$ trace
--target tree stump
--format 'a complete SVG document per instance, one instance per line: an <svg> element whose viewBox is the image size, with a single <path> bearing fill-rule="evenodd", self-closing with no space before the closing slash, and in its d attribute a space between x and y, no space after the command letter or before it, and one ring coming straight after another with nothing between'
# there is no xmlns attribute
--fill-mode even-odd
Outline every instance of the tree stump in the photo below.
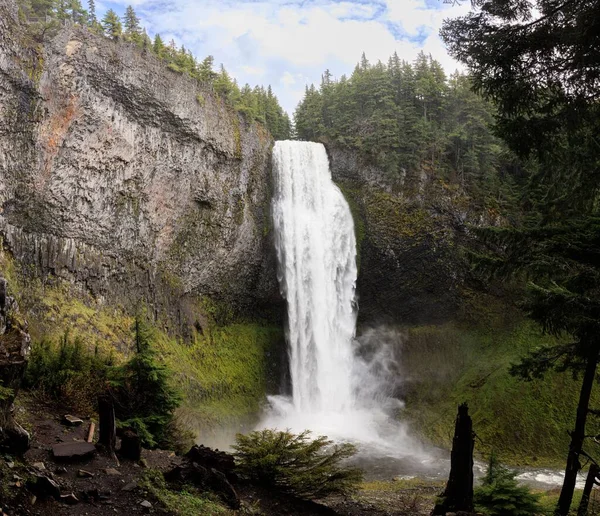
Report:
<svg viewBox="0 0 600 516"><path fill-rule="evenodd" d="M98 443L106 447L110 452L114 451L116 442L116 423L113 400L109 395L103 395L98 397L99 429L99 438Z"/></svg>
<svg viewBox="0 0 600 516"><path fill-rule="evenodd" d="M140 460L142 448L141 444L141 440L139 436L132 430L128 429L123 432L121 439L121 446L119 452L121 457L135 461Z"/></svg>
<svg viewBox="0 0 600 516"><path fill-rule="evenodd" d="M473 465L474 435L472 427L472 421L468 413L468 405L464 403L458 407L458 414L456 420L451 457L451 467L449 479L444 492L442 502L436 505L432 512L432 516L444 516L449 512L473 512Z"/></svg>

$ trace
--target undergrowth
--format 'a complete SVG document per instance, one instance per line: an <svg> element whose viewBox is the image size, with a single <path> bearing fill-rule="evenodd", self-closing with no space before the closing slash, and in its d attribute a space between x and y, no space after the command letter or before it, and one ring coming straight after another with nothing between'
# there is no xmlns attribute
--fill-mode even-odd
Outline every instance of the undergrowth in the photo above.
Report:
<svg viewBox="0 0 600 516"><path fill-rule="evenodd" d="M191 486L178 491L169 488L165 481L161 471L151 469L144 473L139 483L139 487L147 492L154 498L171 514L179 516L193 516L204 515L208 516L228 514L233 513L214 500L208 498L206 493L201 493L196 489Z"/></svg>
<svg viewBox="0 0 600 516"><path fill-rule="evenodd" d="M440 445L450 447L457 406L464 401L468 402L476 435L476 452L488 454L493 446L508 464L526 465L563 466L569 443L568 431L573 425L581 381L568 374L550 373L544 380L523 381L509 374L509 367L530 349L548 342L550 337L544 336L534 323L524 320L515 320L510 324L502 327L498 325L465 327L450 323L439 326L422 326L409 329L404 343L402 365L405 377L404 394L407 402L405 414L418 432ZM599 431L598 421L591 419L587 433L595 434ZM596 388L590 406L600 405L600 394Z"/></svg>

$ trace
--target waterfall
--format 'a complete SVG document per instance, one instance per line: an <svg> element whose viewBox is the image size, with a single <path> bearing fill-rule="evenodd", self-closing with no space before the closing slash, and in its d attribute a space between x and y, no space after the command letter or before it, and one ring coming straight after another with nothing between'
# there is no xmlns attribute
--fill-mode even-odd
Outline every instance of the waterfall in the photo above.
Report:
<svg viewBox="0 0 600 516"><path fill-rule="evenodd" d="M350 209L341 192L332 180L325 148L321 144L289 141L276 142L273 152L275 191L272 208L275 231L281 291L288 303L288 342L293 408L300 413L347 412L353 409L355 404L352 376L354 355L352 347L356 321L355 288L357 273L354 225Z"/></svg>

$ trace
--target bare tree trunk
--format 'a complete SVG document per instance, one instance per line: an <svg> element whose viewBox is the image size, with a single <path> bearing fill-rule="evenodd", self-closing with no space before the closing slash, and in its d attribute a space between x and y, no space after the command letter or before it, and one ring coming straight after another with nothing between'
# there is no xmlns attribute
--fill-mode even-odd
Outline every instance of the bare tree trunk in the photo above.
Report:
<svg viewBox="0 0 600 516"><path fill-rule="evenodd" d="M589 501L591 492L599 472L600 472L600 469L597 464L593 463L590 466L583 493L578 510L577 516L587 516Z"/></svg>
<svg viewBox="0 0 600 516"><path fill-rule="evenodd" d="M588 357L581 388L576 417L575 428L571 434L571 440L568 454L564 480L560 495L555 512L555 516L568 516L572 501L578 473L581 468L579 457L582 450L585 434L585 429L590 398L594 382L598 357L598 347L594 346Z"/></svg>
<svg viewBox="0 0 600 516"><path fill-rule="evenodd" d="M474 437L471 418L468 414L468 405L464 403L458 407L458 413L456 421L451 456L451 467L449 479L443 497L443 502L435 506L432 515L444 515L448 512L464 511L469 512L473 511L473 463Z"/></svg>
<svg viewBox="0 0 600 516"><path fill-rule="evenodd" d="M103 395L98 397L99 427L99 438L98 442L106 447L110 452L114 452L116 441L116 424L113 400L107 395Z"/></svg>

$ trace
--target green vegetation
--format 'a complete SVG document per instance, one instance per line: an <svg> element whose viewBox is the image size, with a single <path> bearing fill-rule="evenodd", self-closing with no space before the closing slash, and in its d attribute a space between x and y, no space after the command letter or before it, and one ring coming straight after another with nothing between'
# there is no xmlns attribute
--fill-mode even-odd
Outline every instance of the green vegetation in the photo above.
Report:
<svg viewBox="0 0 600 516"><path fill-rule="evenodd" d="M587 454L588 418L600 354L600 208L600 150L596 136L600 129L599 81L597 72L590 67L587 56L595 54L596 40L590 31L597 31L600 23L596 2L540 0L525 2L518 0L481 0L473 4L474 10L466 16L444 22L442 34L451 54L471 68L473 85L498 106L495 130L518 156L535 164L526 173L528 182L523 194L522 212L526 215L518 223L502 229L490 228L480 232L486 248L476 257L476 262L486 274L527 280L528 286L523 304L529 316L540 324L547 334L559 337L555 341L528 354L511 372L525 378L538 378L550 371L570 371L583 374L569 447L563 486L556 510L556 516L566 516L569 512L582 456Z"/></svg>
<svg viewBox="0 0 600 516"><path fill-rule="evenodd" d="M135 328L135 354L122 366L114 370L111 376L111 393L115 403L115 413L121 427L133 429L139 436L146 447L169 447L177 437L179 429L175 428L174 412L180 406L182 399L180 392L175 388L171 378L173 372L157 361L154 345L155 336L151 328L141 316L136 319Z"/></svg>
<svg viewBox="0 0 600 516"><path fill-rule="evenodd" d="M515 166L515 159L507 150L501 140L494 136L490 126L493 120L493 107L471 91L471 82L467 76L456 74L447 79L439 62L421 53L413 64L401 61L395 53L386 64L380 63L370 64L364 55L350 77L343 76L336 82L326 70L319 88L307 87L304 98L295 112L295 125L298 138L322 142L356 150L365 162L374 164L384 171L382 179L406 192L409 187L417 188L422 181L423 173L443 184L459 186L470 195L470 202L473 207L486 209L493 213L512 207L514 202L513 178L507 174Z"/></svg>
<svg viewBox="0 0 600 516"><path fill-rule="evenodd" d="M172 490L167 485L161 472L154 470L149 470L143 473L142 479L139 484L140 488L148 493L160 503L170 514L174 514L178 516L194 516L203 515L210 516L222 514L228 514L232 513L216 501L207 497L207 493L199 491L191 486L179 491Z"/></svg>
<svg viewBox="0 0 600 516"><path fill-rule="evenodd" d="M96 347L93 353L89 351L80 337L72 338L67 330L61 337L57 345L47 339L34 344L23 382L24 388L36 391L42 395L58 400L84 413L93 413L97 397L105 390L109 374L109 368L114 365L113 354L105 355Z"/></svg>
<svg viewBox="0 0 600 516"><path fill-rule="evenodd" d="M408 329L402 352L402 367L408 379L405 387L406 413L414 428L437 444L450 448L457 405L465 401L469 404L474 427L478 437L475 451L488 454L493 447L508 463L517 465L558 466L568 448L568 430L576 409L579 387L579 382L571 376L552 372L546 382L540 379L527 382L511 375L509 368L530 350L552 343L554 338L543 335L541 329L535 324L519 318L518 313L499 313L481 318L480 325L459 325L452 323L439 326L424 326ZM591 433L600 431L600 425L596 424L589 429ZM600 393L594 393L595 405L600 405Z"/></svg>
<svg viewBox="0 0 600 516"><path fill-rule="evenodd" d="M496 455L492 453L489 460L488 469L481 486L474 490L474 502L478 511L490 516L536 516L542 511L539 502L539 496L530 492L529 488L519 485L515 479L516 473L509 470L498 462Z"/></svg>
<svg viewBox="0 0 600 516"><path fill-rule="evenodd" d="M172 373L163 365L158 363L153 343L152 329L139 317L135 325L135 354L121 365L115 365L113 355L102 355L97 346L93 353L88 350L80 337L72 339L67 331L56 345L46 339L34 345L23 382L24 387L86 413L93 413L99 395L109 392L114 401L118 427L135 429L145 447L172 447L185 440L186 433L177 427L174 415L182 400L179 391L175 389L171 379Z"/></svg>
<svg viewBox="0 0 600 516"><path fill-rule="evenodd" d="M326 497L331 494L347 495L356 491L362 479L362 473L360 469L340 466L341 461L352 456L356 451L355 447L347 443L333 446L333 442L322 436L312 440L308 431L295 435L287 431L278 431L267 429L260 431L255 431L247 435L237 434L234 447L236 462L239 473L260 485L276 489L303 498L313 499Z"/></svg>
<svg viewBox="0 0 600 516"><path fill-rule="evenodd" d="M55 30L63 20L69 20L116 41L130 42L151 53L165 63L166 67L175 72L185 74L201 83L209 91L237 113L243 114L248 121L256 121L266 126L275 139L289 139L291 135L291 122L287 114L280 105L270 86L266 88L259 86L252 87L247 84L241 88L222 65L217 73L214 69L214 59L212 55L199 62L188 49L182 45L179 49L173 40L166 45L159 34L155 35L153 40L148 36L132 6L128 6L122 20L113 9L108 9L100 24L96 17L95 5L93 0L89 2L89 10L84 10L79 0L18 0L21 19L29 22L31 31L35 34L37 39L44 38L49 29ZM199 99L205 99L204 95L199 95ZM200 106L205 103L199 101Z"/></svg>
<svg viewBox="0 0 600 516"><path fill-rule="evenodd" d="M210 431L215 428L237 427L240 423L253 423L268 389L276 391L279 366L279 351L283 344L282 328L254 323L237 322L221 326L214 324L201 335L197 333L194 342L183 346L163 333L156 341L162 360L174 371L175 380L183 391L184 401L179 413L180 418L189 426L203 432Z"/></svg>

